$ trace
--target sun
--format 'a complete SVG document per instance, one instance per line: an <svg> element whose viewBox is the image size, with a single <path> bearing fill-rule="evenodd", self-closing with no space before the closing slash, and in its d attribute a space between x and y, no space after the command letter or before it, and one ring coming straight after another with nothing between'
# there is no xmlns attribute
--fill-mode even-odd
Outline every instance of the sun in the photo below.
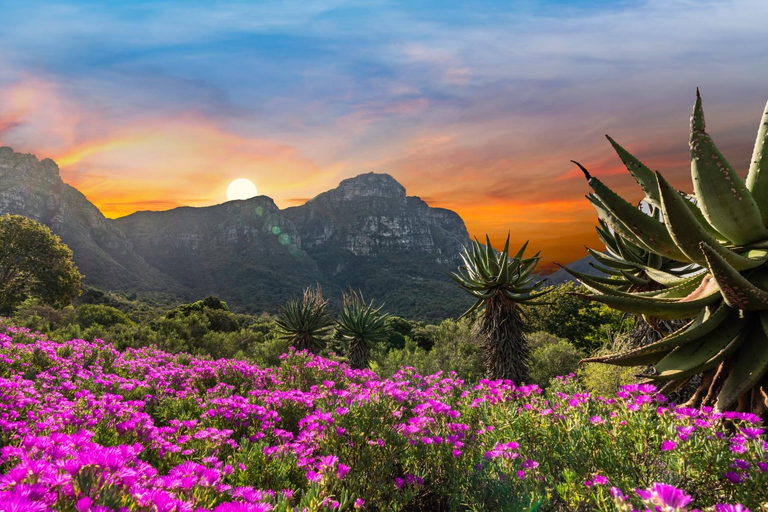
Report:
<svg viewBox="0 0 768 512"><path fill-rule="evenodd" d="M238 178L231 182L228 187L226 193L227 200L237 200L248 199L258 195L257 189L254 183L248 179L244 178Z"/></svg>

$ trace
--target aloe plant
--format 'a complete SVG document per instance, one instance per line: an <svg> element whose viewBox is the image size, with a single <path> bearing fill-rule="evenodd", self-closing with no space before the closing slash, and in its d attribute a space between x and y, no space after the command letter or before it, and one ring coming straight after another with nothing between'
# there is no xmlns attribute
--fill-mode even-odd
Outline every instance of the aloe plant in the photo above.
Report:
<svg viewBox="0 0 768 512"><path fill-rule="evenodd" d="M622 291L583 275L579 280L591 291L585 296L626 312L665 319L694 318L684 326L654 343L628 352L589 359L598 362L630 366L653 364L655 369L645 376L648 380L663 383L665 392L683 386L693 375L702 374L701 383L689 404L764 413L768 404L765 388L768 368L768 194L768 105L762 118L747 178L743 180L730 165L706 132L701 97L698 92L691 120L690 150L693 193L690 197L674 189L660 173L654 172L614 142L614 147L645 194L645 201L661 210L662 218L646 215L614 192L580 165L593 191L589 198L604 223L621 236L646 251L692 267L684 274L650 269L649 275L667 287L656 291Z"/></svg>
<svg viewBox="0 0 768 512"><path fill-rule="evenodd" d="M476 240L462 250L463 265L455 273L449 274L461 287L477 300L460 318L471 317L473 321L477 319L475 313L480 313L478 328L482 341L483 359L488 378L495 379L509 379L518 384L530 382L529 371L530 349L526 338L527 328L520 304L531 302L548 291L536 291L544 281L537 282L533 273L540 259L539 253L529 258L523 258L528 242L524 244L514 257L509 256L509 234L502 252L495 252L487 235L484 247Z"/></svg>
<svg viewBox="0 0 768 512"><path fill-rule="evenodd" d="M308 350L316 354L325 347L333 329L334 322L327 310L328 302L322 298L322 291L319 284L316 288L310 287L305 289L301 300L295 297L285 305L281 307L276 321L278 337L287 340L298 350Z"/></svg>
<svg viewBox="0 0 768 512"><path fill-rule="evenodd" d="M388 330L385 322L389 315L381 312L382 306L375 308L372 301L367 305L361 292L350 291L343 294L343 301L337 322L337 331L347 346L347 356L352 368L363 369L369 367L370 353L376 344L388 340Z"/></svg>
<svg viewBox="0 0 768 512"><path fill-rule="evenodd" d="M600 252L588 247L587 251L597 262L589 264L605 276L590 276L565 267L560 267L578 279L589 278L620 291L632 293L657 291L666 288L669 275L678 278L690 274L698 266L677 261L650 251L633 243L611 229L602 218L598 218L597 234L605 246L605 252ZM654 342L684 325L684 320L663 320L653 317L644 317L640 315L633 315L635 319L634 327L625 336L623 342L625 347L635 348ZM650 216L660 221L662 217L660 208L641 202L637 208L642 210L647 209Z"/></svg>

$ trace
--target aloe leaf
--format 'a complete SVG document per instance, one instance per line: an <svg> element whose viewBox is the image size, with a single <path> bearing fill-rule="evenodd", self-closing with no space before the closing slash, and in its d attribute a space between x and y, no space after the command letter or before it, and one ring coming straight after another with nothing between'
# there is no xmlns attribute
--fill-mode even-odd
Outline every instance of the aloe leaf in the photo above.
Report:
<svg viewBox="0 0 768 512"><path fill-rule="evenodd" d="M760 210L750 191L719 150L705 130L705 124L701 98L697 90L697 97L691 120L691 135L690 139L691 157L691 171L695 193L704 216L711 225L736 245L745 245L768 238L768 233L763 222Z"/></svg>
<svg viewBox="0 0 768 512"><path fill-rule="evenodd" d="M768 292L755 286L751 281L742 275L721 256L705 242L701 242L700 246L706 258L707 265L713 277L720 289L724 300L731 307L744 310L759 310L768 309Z"/></svg>
<svg viewBox="0 0 768 512"><path fill-rule="evenodd" d="M763 225L768 226L768 104L766 104L763 115L761 119L746 182L746 186L751 192L757 204L760 209Z"/></svg>
<svg viewBox="0 0 768 512"><path fill-rule="evenodd" d="M768 260L768 256L760 259L752 259L746 258L735 252L722 246L719 241L704 229L685 205L687 201L658 173L659 192L662 202L662 208L670 234L682 252L694 262L700 265L706 265L706 260L700 249L699 244L703 241L739 270L747 269L756 267Z"/></svg>
<svg viewBox="0 0 768 512"><path fill-rule="evenodd" d="M761 325L754 326L749 336L734 356L730 367L730 371L724 382L717 399L716 410L725 411L743 394L747 392L763 378L768 370L768 339L764 327L766 323L763 319L767 312L761 312Z"/></svg>

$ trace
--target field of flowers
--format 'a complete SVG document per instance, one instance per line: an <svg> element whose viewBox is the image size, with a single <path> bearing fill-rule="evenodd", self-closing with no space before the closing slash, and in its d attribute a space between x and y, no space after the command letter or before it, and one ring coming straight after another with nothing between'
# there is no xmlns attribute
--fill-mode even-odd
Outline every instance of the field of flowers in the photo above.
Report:
<svg viewBox="0 0 768 512"><path fill-rule="evenodd" d="M85 511L132 510L149 511L426 510L704 510L768 510L768 443L757 418L737 413L719 414L669 405L651 386L629 386L612 398L590 397L571 378L560 379L544 392L535 386L517 387L507 381L463 382L450 375L421 376L406 368L387 381L368 370L350 370L345 364L304 353L286 353L279 368L261 368L239 360L207 360L146 349L118 352L108 344L75 340L59 343L7 324L0 327L0 511Z"/></svg>

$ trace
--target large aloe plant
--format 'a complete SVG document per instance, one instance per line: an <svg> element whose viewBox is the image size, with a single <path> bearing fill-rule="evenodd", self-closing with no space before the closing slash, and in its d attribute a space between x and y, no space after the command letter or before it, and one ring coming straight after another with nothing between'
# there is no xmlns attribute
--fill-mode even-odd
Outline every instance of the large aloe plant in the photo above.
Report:
<svg viewBox="0 0 768 512"><path fill-rule="evenodd" d="M545 293L536 291L543 281L536 282L533 273L540 259L538 253L530 258L523 258L527 241L514 257L509 257L509 234L504 247L500 253L493 249L488 235L485 247L476 240L471 243L471 249L465 246L462 257L464 263L451 277L466 291L477 300L461 317L474 317L475 312L482 311L478 328L482 338L483 359L488 377L494 379L510 379L518 384L530 382L528 370L530 351L525 335L527 331L520 304L528 302Z"/></svg>
<svg viewBox="0 0 768 512"><path fill-rule="evenodd" d="M718 410L736 409L764 413L768 404L768 397L764 389L768 367L768 165L768 105L762 118L747 179L742 180L706 133L701 98L698 92L691 120L691 171L694 194L690 197L674 189L660 173L651 170L615 143L614 147L645 194L645 201L661 210L663 220L644 214L583 169L593 192L590 197L602 220L615 232L645 250L681 263L694 265L685 275L652 270L650 276L668 286L661 290L642 292L622 291L593 279L582 278L582 283L591 290L587 297L623 311L666 319L694 318L682 328L656 342L632 351L591 359L599 362L629 366L652 364L656 369L646 377L665 384L667 390L684 385L693 375L702 374L701 384L689 404L696 405L715 405Z"/></svg>
<svg viewBox="0 0 768 512"><path fill-rule="evenodd" d="M316 353L325 348L327 341L331 334L334 322L327 310L328 301L323 299L321 289L319 285L315 288L309 287L304 290L302 299L293 298L285 305L281 307L276 321L278 337L287 340L298 350L307 350Z"/></svg>
<svg viewBox="0 0 768 512"><path fill-rule="evenodd" d="M337 322L337 331L347 346L347 356L351 366L356 369L368 368L371 351L375 345L388 339L388 330L385 322L389 315L381 312L382 306L375 308L372 302L366 304L361 292L351 291L343 295L343 301Z"/></svg>
<svg viewBox="0 0 768 512"><path fill-rule="evenodd" d="M564 270L580 280L591 280L614 288L620 291L632 293L658 291L666 288L669 277L679 278L691 273L696 266L657 254L635 244L610 228L603 219L599 217L597 229L598 236L605 246L605 252L600 252L588 247L587 251L597 261L589 264L606 276L591 276L562 266ZM645 317L635 314L635 326L624 337L622 343L624 348L635 348L655 341L681 327L685 322L681 320L662 320L652 317ZM641 202L638 208L649 209L649 216L661 221L662 217L660 208Z"/></svg>

